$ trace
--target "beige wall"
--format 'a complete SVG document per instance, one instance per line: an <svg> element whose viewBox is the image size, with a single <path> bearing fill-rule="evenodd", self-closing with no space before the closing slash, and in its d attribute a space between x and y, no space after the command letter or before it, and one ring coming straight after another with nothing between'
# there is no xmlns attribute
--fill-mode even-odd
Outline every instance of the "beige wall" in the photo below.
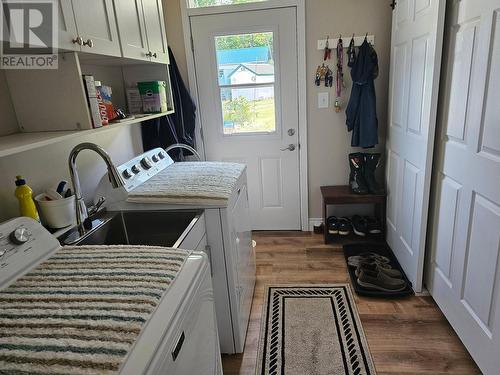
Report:
<svg viewBox="0 0 500 375"><path fill-rule="evenodd" d="M14 109L11 99L4 71L0 70L0 136L11 134L16 132L19 130L18 127L17 120Z"/></svg>
<svg viewBox="0 0 500 375"><path fill-rule="evenodd" d="M329 35L334 37L340 34L348 36L353 34L360 35L367 33L375 35L375 47L379 56L380 74L376 82L377 101L381 143L385 137L385 126L387 122L387 105L389 70L390 40L392 11L386 0L306 0L306 33L308 94L307 100L309 167L309 217L314 218L321 217L321 208L320 185L346 184L348 180L348 169L347 154L352 151L350 144L350 134L346 132L344 111L338 114L334 112L335 88L315 87L314 76L317 65L322 62L322 52L316 49L318 39L322 39ZM187 71L181 18L179 5L181 0L163 0L166 18L168 39L184 79L187 77ZM317 93L327 91L330 95L331 106L327 109L317 109ZM343 107L346 107L351 85L349 71L346 67L345 72L346 92L343 98ZM384 150L382 144L375 150ZM330 65L336 65L331 60ZM344 42L350 41L347 37Z"/></svg>
<svg viewBox="0 0 500 375"><path fill-rule="evenodd" d="M115 129L111 129L102 133L98 132L90 135L72 138L66 141L5 157L0 158L0 222L19 215L17 200L14 196L15 184L15 175L21 175L26 179L28 184L34 191L34 195L43 192L49 187L53 187L62 179L69 181L68 157L71 150L76 144L83 142L93 142L99 144L107 150L117 165L125 162L142 152L140 125L122 125ZM100 179L106 172L105 165L97 155L90 151L83 151L79 156L77 161L84 197L88 200L92 200L95 194L95 190Z"/></svg>

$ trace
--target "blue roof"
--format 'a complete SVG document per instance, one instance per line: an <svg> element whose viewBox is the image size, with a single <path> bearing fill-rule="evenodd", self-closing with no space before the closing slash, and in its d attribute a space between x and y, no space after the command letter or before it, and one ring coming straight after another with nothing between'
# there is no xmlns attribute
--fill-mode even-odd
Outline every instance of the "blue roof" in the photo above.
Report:
<svg viewBox="0 0 500 375"><path fill-rule="evenodd" d="M265 46L261 47L255 47L235 49L225 50L217 50L217 60L219 65L230 64L237 64L247 62L267 62L271 59L271 55L269 47Z"/></svg>

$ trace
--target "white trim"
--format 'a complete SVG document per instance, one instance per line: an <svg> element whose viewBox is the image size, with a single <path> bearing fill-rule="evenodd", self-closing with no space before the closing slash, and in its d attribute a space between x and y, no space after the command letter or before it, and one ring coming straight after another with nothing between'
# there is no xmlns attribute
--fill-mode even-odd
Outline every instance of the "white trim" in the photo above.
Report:
<svg viewBox="0 0 500 375"><path fill-rule="evenodd" d="M309 224L309 231L313 232L312 231L314 230L314 226L323 224L323 219L321 218L309 218L308 222Z"/></svg>
<svg viewBox="0 0 500 375"><path fill-rule="evenodd" d="M189 82L190 91L198 108L199 104L198 92L194 56L191 46L192 34L189 17L192 16L256 10L262 10L289 7L295 7L297 16L297 41L298 93L299 153L300 214L302 231L310 230L309 215L308 173L307 144L307 80L306 75L305 0L271 0L259 2L234 5L218 6L202 8L187 8L187 0L179 0L180 4ZM202 129L200 117L197 115L195 133L197 149L203 157L206 157L203 142L201 135Z"/></svg>

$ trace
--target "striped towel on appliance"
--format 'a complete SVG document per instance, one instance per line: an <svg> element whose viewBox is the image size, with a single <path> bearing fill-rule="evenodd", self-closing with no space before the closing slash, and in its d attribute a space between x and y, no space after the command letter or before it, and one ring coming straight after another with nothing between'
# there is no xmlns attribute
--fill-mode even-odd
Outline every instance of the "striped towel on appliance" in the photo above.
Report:
<svg viewBox="0 0 500 375"><path fill-rule="evenodd" d="M50 258L0 292L0 374L117 374L129 351L166 291L175 279L190 253L186 251L157 247L135 246L84 246L62 248Z"/></svg>

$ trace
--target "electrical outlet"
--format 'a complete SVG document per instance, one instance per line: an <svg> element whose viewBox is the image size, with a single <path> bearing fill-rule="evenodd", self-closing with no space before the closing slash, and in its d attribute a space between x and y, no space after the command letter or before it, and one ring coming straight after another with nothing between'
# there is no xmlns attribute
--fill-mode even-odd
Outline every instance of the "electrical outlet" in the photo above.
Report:
<svg viewBox="0 0 500 375"><path fill-rule="evenodd" d="M321 92L319 93L318 94L318 108L328 108L329 106L329 93L327 92Z"/></svg>

